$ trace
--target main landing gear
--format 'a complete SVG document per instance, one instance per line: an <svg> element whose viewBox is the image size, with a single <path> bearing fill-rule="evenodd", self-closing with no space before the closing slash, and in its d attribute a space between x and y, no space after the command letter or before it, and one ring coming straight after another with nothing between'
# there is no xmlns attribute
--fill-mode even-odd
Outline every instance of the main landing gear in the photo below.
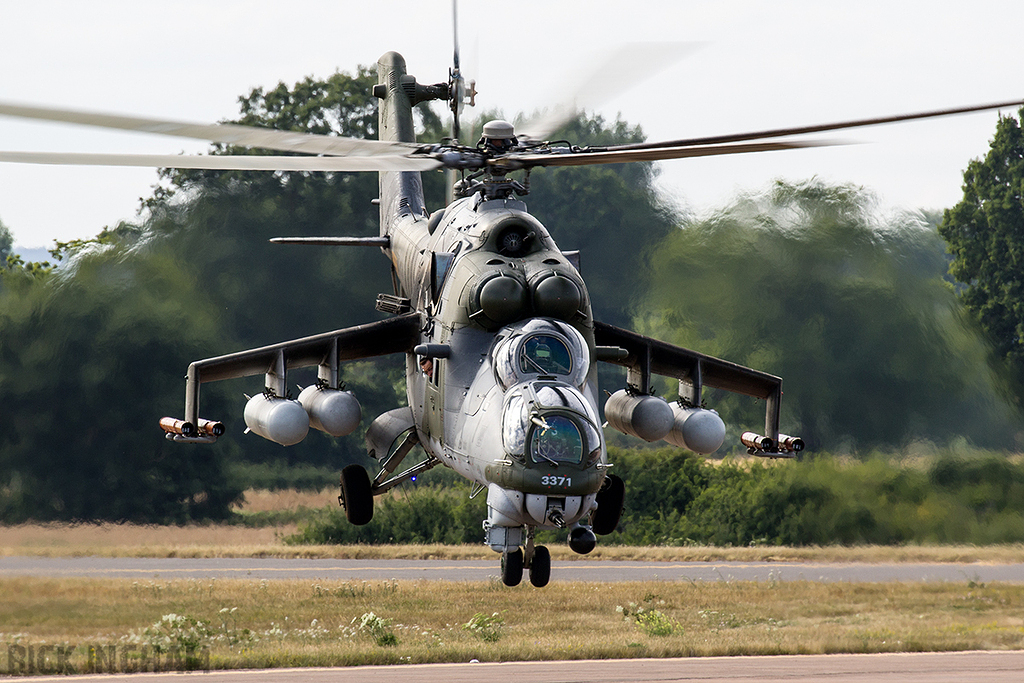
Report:
<svg viewBox="0 0 1024 683"><path fill-rule="evenodd" d="M370 522L373 515L373 495L369 477L365 469L359 465L349 465L342 470L340 478L340 492L339 501L344 507L347 519L350 523L361 526Z"/></svg>
<svg viewBox="0 0 1024 683"><path fill-rule="evenodd" d="M409 430L398 448L381 463L381 469L376 478L371 481L365 468L354 464L346 467L341 471L339 503L344 509L348 521L354 525L360 526L370 523L373 515L373 496L379 495L404 482L414 480L420 474L439 464L439 460L430 455L424 460L408 468L399 474L392 476L396 469L410 451L419 441L415 431Z"/></svg>
<svg viewBox="0 0 1024 683"><path fill-rule="evenodd" d="M596 496L598 506L592 517L592 529L595 534L605 535L613 532L618 524L624 507L625 491L624 482L616 475L608 474Z"/></svg>

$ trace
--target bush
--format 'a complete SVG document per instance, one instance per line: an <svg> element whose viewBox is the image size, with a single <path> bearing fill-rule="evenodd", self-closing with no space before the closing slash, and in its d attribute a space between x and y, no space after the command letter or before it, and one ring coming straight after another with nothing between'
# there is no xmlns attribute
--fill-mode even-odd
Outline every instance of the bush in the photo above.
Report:
<svg viewBox="0 0 1024 683"><path fill-rule="evenodd" d="M373 520L365 526L354 526L347 521L343 510L336 508L325 508L311 521L301 527L298 533L285 539L288 544L448 544L481 543L483 539L482 521L486 516L485 498L481 496L470 500L466 486L450 489L422 486L403 490L396 490L376 500Z"/></svg>
<svg viewBox="0 0 1024 683"><path fill-rule="evenodd" d="M626 485L626 505L620 525L604 542L627 545L672 545L705 544L722 546L944 543L1024 543L1024 464L996 452L950 448L937 454L929 464L908 464L878 452L862 462L821 454L800 461L752 462L745 460L710 461L674 448L627 450L612 448L609 456ZM325 509L287 541L291 543L340 544L375 543L455 544L483 542L482 521L487 515L484 495L470 501L466 484L443 487L423 484L394 491L378 502L373 521L362 528L349 525L341 509ZM564 542L566 532L541 532L538 543Z"/></svg>
<svg viewBox="0 0 1024 683"><path fill-rule="evenodd" d="M640 451L616 453L616 463L627 487L626 511L620 529L608 540L628 544L794 545L940 543L999 543L1024 541L1024 466L994 452L945 450L927 467L903 465L878 453L864 461L849 461L823 454L800 462L754 463L727 461L716 464L676 452ZM676 472L664 472L667 463Z"/></svg>

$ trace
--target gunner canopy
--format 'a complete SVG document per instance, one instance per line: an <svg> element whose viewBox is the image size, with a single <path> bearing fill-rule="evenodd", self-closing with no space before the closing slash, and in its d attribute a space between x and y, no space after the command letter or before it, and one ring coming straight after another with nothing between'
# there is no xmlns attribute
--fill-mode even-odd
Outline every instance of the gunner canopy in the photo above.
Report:
<svg viewBox="0 0 1024 683"><path fill-rule="evenodd" d="M504 448L509 455L521 459L528 457L534 463L547 463L557 465L561 463L581 464L586 456L591 460L600 453L602 438L597 426L597 417L579 390L560 382L548 381L532 381L514 387L507 392L503 413L502 434Z"/></svg>

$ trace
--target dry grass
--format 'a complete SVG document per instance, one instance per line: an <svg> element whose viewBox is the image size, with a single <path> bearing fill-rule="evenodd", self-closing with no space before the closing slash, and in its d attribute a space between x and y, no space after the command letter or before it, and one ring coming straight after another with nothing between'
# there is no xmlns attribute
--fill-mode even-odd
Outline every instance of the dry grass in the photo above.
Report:
<svg viewBox="0 0 1024 683"><path fill-rule="evenodd" d="M184 558L247 557L354 559L494 559L494 553L485 546L402 545L398 546L288 546L282 540L298 530L294 524L253 528L231 525L162 526L102 523L98 524L26 524L0 527L0 556L29 556L180 557ZM834 562L838 563L861 562L1024 563L1024 543L996 546L937 546L777 547L724 548L703 546L665 547L599 546L591 555L579 556L560 545L550 547L556 560L725 561ZM335 505L335 489L317 492L249 490L239 511L245 513L260 513Z"/></svg>
<svg viewBox="0 0 1024 683"><path fill-rule="evenodd" d="M91 555L104 556L204 557L273 555L275 550L284 546L281 540L284 535L295 532L295 526L256 528L221 525L164 526L102 523L69 525L61 524L28 524L0 527L0 554L5 556L22 555L59 557Z"/></svg>
<svg viewBox="0 0 1024 683"><path fill-rule="evenodd" d="M552 659L1024 648L1024 586L963 584L822 584L801 582L625 583L619 584L555 583L541 590L526 586L510 589L491 582L343 582L208 580L139 583L122 580L0 578L0 640L16 645L67 644L79 646L71 665L84 665L84 645L126 646L122 638L174 613L207 621L213 633L202 642L210 647L210 663L214 668L346 665L412 662L495 661ZM398 645L380 646L370 634L353 626L370 611L387 621ZM462 627L477 615L496 615L491 642ZM650 617L643 623L624 618L618 607L636 610L629 603L641 605Z"/></svg>
<svg viewBox="0 0 1024 683"><path fill-rule="evenodd" d="M493 552L484 546L398 545L367 546L292 546L284 544L283 538L297 530L294 525L258 528L223 525L160 526L105 523L72 525L50 524L28 524L0 527L0 556L28 556L179 557L183 558L246 557L357 559L493 559ZM588 556L578 556L562 545L551 546L552 555L556 560L720 561L839 562L877 562L1024 563L1024 544L995 546L937 546L777 547L656 547L600 546Z"/></svg>
<svg viewBox="0 0 1024 683"><path fill-rule="evenodd" d="M327 505L336 506L338 494L337 486L317 492L292 490L280 490L274 491L249 489L245 492L242 504L238 506L240 512L268 512L303 508L317 509Z"/></svg>

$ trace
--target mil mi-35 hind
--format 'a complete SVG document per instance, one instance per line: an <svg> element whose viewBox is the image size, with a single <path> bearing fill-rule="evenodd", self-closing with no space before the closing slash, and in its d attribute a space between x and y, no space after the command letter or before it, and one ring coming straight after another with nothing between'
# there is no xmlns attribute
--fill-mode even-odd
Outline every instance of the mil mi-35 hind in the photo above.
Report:
<svg viewBox="0 0 1024 683"><path fill-rule="evenodd" d="M614 531L623 508L624 486L609 470L598 399L597 362L605 361L629 367L628 386L614 393L604 406L609 425L649 441L664 440L701 453L717 451L725 439L725 425L715 412L700 408L702 386L722 387L768 400L765 435L748 435L757 454L784 458L803 446L799 439L778 436L780 378L679 348L595 321L575 252L563 252L519 197L528 193L528 182L510 179L510 170L576 158L567 149L520 142L508 122L490 121L477 147L417 147L406 157L468 171L454 188L458 198L445 208L431 213L426 210L419 171L381 171L379 238L280 238L281 243L360 244L379 246L391 262L396 292L379 296L377 306L394 317L380 322L194 363L189 367L184 421L166 418L162 423L175 441L212 441L219 426L199 418L199 385L216 379L266 373L265 392L250 399L244 414L249 430L285 446L301 441L310 426L338 437L352 432L358 424L359 404L352 394L339 389L339 365L346 360L391 353L405 353L408 405L377 416L366 432L368 451L382 466L372 481L363 466L351 465L342 471L340 500L351 523L366 524L373 516L373 497L437 465L448 466L473 482L476 493L487 490L486 544L502 554L502 579L508 586L520 583L525 567L534 586L545 586L550 577L550 552L533 542L536 529L569 529L569 546L580 554L594 549L597 535ZM414 145L412 105L457 90L457 83L423 86L407 75L404 59L392 51L378 61L379 130L384 141ZM288 369L317 364L320 380L293 400L285 396ZM671 404L650 392L651 372L680 379L681 399ZM396 474L410 449L418 443L428 455L423 461Z"/></svg>
<svg viewBox="0 0 1024 683"><path fill-rule="evenodd" d="M608 426L648 441L662 440L704 455L722 446L727 429L716 412L702 408L705 385L766 400L765 428L740 436L751 455L789 458L804 447L801 439L779 433L781 378L671 345L595 320L576 252L562 251L520 198L528 194L530 170L534 167L628 162L796 148L822 143L768 140L800 134L1010 106L1017 102L758 133L588 149L545 141L559 122L517 132L505 121L490 121L476 147L457 142L460 108L477 93L462 80L457 59L446 83L423 85L407 74L403 57L390 51L378 61L379 141L302 134L222 124L202 125L0 103L0 114L166 134L293 153L289 156L86 155L0 152L0 161L158 166L184 168L313 171L379 171L380 234L376 237L279 238L275 242L378 247L390 261L395 293L379 295L376 307L392 317L376 322L191 363L188 368L183 419L165 418L159 422L170 440L209 444L225 433L223 423L201 418L200 387L210 381L264 374L264 390L249 400L243 413L248 430L284 446L300 442L312 427L334 436L351 435L362 419L358 400L339 383L344 362L396 353L405 357L408 404L373 418L366 434L368 452L381 466L373 478L358 464L342 470L340 500L351 523L364 525L372 519L374 497L437 465L449 467L473 482L473 496L486 490L485 543L501 554L503 583L520 584L525 569L533 586L544 586L550 579L550 552L533 542L536 529L568 529L568 544L577 553L587 553L617 525L626 495L621 479L610 473L600 416L597 363L608 362L627 368L627 382L603 403ZM447 101L453 113L453 137L433 145L414 141L412 106L438 98ZM430 213L425 205L419 172L442 168L460 173L450 205ZM292 400L286 390L289 370L316 366L318 380ZM652 374L678 379L679 399L670 402L652 394ZM416 444L427 458L403 470L403 461Z"/></svg>

